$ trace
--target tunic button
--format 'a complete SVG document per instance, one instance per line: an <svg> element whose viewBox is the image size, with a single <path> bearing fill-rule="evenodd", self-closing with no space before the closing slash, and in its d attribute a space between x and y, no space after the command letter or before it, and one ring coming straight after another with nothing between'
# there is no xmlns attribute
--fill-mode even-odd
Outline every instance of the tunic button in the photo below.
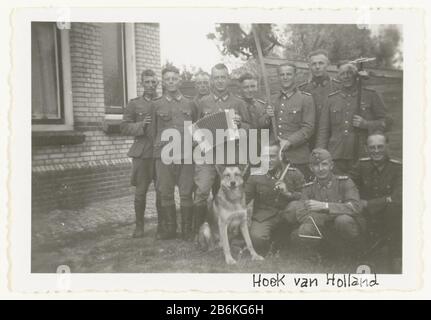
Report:
<svg viewBox="0 0 431 320"><path fill-rule="evenodd" d="M281 110L281 113L283 113L283 110ZM282 106L284 106L283 104Z"/></svg>
<svg viewBox="0 0 431 320"><path fill-rule="evenodd" d="M350 122L346 121L344 122L347 124Z"/></svg>
<svg viewBox="0 0 431 320"><path fill-rule="evenodd" d="M279 132L278 135L281 136L281 132Z"/></svg>
<svg viewBox="0 0 431 320"><path fill-rule="evenodd" d="M282 119L280 116L279 120L281 121Z"/></svg>
<svg viewBox="0 0 431 320"><path fill-rule="evenodd" d="M279 128L281 128L281 125L278 125Z"/></svg>

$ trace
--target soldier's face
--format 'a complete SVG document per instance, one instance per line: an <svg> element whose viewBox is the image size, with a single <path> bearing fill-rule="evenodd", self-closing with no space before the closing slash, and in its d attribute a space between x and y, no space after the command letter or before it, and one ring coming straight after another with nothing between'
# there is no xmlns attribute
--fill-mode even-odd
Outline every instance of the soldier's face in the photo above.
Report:
<svg viewBox="0 0 431 320"><path fill-rule="evenodd" d="M320 77L326 75L327 70L329 63L328 59L325 55L321 54L318 55L310 57L310 61L309 64L310 70L313 76L318 77Z"/></svg>
<svg viewBox="0 0 431 320"><path fill-rule="evenodd" d="M180 75L174 72L166 72L163 76L163 84L165 89L169 92L174 92L178 91L180 83Z"/></svg>
<svg viewBox="0 0 431 320"><path fill-rule="evenodd" d="M220 70L214 68L212 71L211 76L211 81L215 90L219 92L223 92L227 90L228 85L229 77L228 71L224 69Z"/></svg>
<svg viewBox="0 0 431 320"><path fill-rule="evenodd" d="M244 98L249 99L251 99L255 97L258 91L258 88L257 81L253 79L246 79L248 80L244 80L241 85L241 92Z"/></svg>
<svg viewBox="0 0 431 320"><path fill-rule="evenodd" d="M367 143L367 150L370 157L373 161L379 161L384 159L387 154L387 145L386 140L384 136L377 135L373 135L368 138Z"/></svg>
<svg viewBox="0 0 431 320"><path fill-rule="evenodd" d="M280 147L276 146L265 146L262 150L262 159L267 159L268 161L268 169L269 171L273 171L274 169L279 167L281 163L279 156Z"/></svg>
<svg viewBox="0 0 431 320"><path fill-rule="evenodd" d="M310 167L311 170L318 180L319 179L323 179L321 180L328 178L332 172L333 168L333 161L328 159L326 160L320 161L319 163L315 164L311 164Z"/></svg>
<svg viewBox="0 0 431 320"><path fill-rule="evenodd" d="M342 83L343 87L344 87L348 88L353 86L356 84L356 80L357 74L355 70L348 65L344 65L340 66L338 75L339 79Z"/></svg>
<svg viewBox="0 0 431 320"><path fill-rule="evenodd" d="M294 68L290 66L281 66L278 70L278 74L282 89L288 89L294 85L295 81L296 73Z"/></svg>
<svg viewBox="0 0 431 320"><path fill-rule="evenodd" d="M268 159L269 163L268 164L268 171L272 171L280 166L279 151L279 147L277 146L266 146L262 151L262 158L264 159Z"/></svg>
<svg viewBox="0 0 431 320"><path fill-rule="evenodd" d="M205 95L209 94L210 90L210 86L209 77L207 76L197 76L195 80L195 86L197 90L200 95Z"/></svg>
<svg viewBox="0 0 431 320"><path fill-rule="evenodd" d="M157 91L156 90L158 84L158 81L156 77L152 76L144 76L142 80L142 83L144 90L145 93L153 94Z"/></svg>

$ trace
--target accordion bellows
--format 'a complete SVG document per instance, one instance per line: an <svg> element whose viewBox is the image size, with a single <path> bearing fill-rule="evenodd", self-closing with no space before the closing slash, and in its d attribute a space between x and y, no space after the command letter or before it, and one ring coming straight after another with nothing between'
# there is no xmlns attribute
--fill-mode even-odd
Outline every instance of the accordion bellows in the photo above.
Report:
<svg viewBox="0 0 431 320"><path fill-rule="evenodd" d="M198 120L192 127L193 132L193 136L196 141L202 141L202 137L203 133L200 129L205 129L209 131L212 135L212 142L205 139L207 147L211 148L225 141L231 141L239 138L239 133L238 128L234 122L235 111L232 109L226 109L226 110L217 112L204 117ZM219 129L218 135L222 134L220 129L224 130L225 138L221 141L217 137L217 129Z"/></svg>

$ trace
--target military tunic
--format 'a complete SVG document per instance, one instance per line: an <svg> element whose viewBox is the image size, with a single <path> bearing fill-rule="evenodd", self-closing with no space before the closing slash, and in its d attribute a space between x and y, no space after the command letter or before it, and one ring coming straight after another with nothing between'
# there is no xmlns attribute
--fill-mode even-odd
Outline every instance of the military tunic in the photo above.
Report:
<svg viewBox="0 0 431 320"><path fill-rule="evenodd" d="M153 139L151 129L150 130L151 124L144 125L144 118L153 114L153 108L152 99L147 96L142 96L131 100L125 108L120 128L123 135L134 136L134 141L128 152L128 156L132 158L132 168L131 185L136 186L135 193L135 197L136 201L145 201L147 191L150 184L154 177L153 144Z"/></svg>
<svg viewBox="0 0 431 320"><path fill-rule="evenodd" d="M362 93L361 106L357 110L357 92L350 93L340 90L330 94L325 105L322 110L321 116L319 121L316 146L322 148L327 149L331 154L334 160L357 160L357 157L365 153L365 145L368 134L376 130L386 130L386 108L382 100L376 91L364 88ZM353 127L353 119L354 115L359 115L367 121L366 127L358 128ZM354 139L358 139L356 143Z"/></svg>
<svg viewBox="0 0 431 320"><path fill-rule="evenodd" d="M245 189L246 195L246 202L248 203L252 200L254 200L252 215L252 222L250 228L250 235L255 249L259 252L263 253L268 249L270 240L275 230L281 223L281 215L290 201L301 199L301 190L305 180L301 172L297 169L292 167L288 169L286 176L283 178L290 195L283 194L279 191L275 190L275 183L278 181L281 170L274 175L270 173L263 175L254 175L250 176L246 183Z"/></svg>
<svg viewBox="0 0 431 320"><path fill-rule="evenodd" d="M390 244L394 254L401 255L402 217L402 166L401 162L387 157L378 165L370 158L361 158L349 173L359 189L360 197L368 202L367 206L364 210L364 214L372 236L374 235L386 237L390 239Z"/></svg>
<svg viewBox="0 0 431 320"><path fill-rule="evenodd" d="M230 93L227 92L220 97L213 93L203 97L199 100L197 108L198 110L198 119L227 109L233 109L241 118L241 122L240 127L247 130L251 127L251 121L250 116L244 101ZM211 190L212 189L217 177L217 173L213 164L200 164L195 166L194 180L196 188L194 195L194 205L199 206L205 206ZM224 157L226 161L227 153L227 148L225 143ZM216 159L216 153L218 149L214 149L214 159ZM236 148L236 155L238 155L238 148Z"/></svg>
<svg viewBox="0 0 431 320"><path fill-rule="evenodd" d="M349 177L332 175L332 177L324 184L317 181L317 180L307 183L304 187L301 199L290 204L286 213L286 219L291 221L295 219L300 224L298 233L307 235L316 235L316 230L312 221L309 217L311 216L324 237L329 238L340 235L346 240L358 237L365 227L364 220L361 214L361 208L358 190L353 182ZM305 200L314 200L328 203L328 208L321 211L308 211L305 206ZM335 235L330 233L330 231L335 231Z"/></svg>
<svg viewBox="0 0 431 320"><path fill-rule="evenodd" d="M284 93L282 92L272 99L272 105L274 109L279 138L288 140L291 144L287 151L289 160L293 164L308 164L309 154L310 152L308 142L314 131L315 119L315 109L312 96L308 93L296 89L289 93Z"/></svg>
<svg viewBox="0 0 431 320"><path fill-rule="evenodd" d="M153 155L156 160L157 188L161 195L161 202L163 207L167 207L175 205L174 196L175 185L178 185L181 203L181 206L188 207L192 207L193 175L194 171L193 164L187 164L192 161L192 154L186 154L184 150L184 121L194 122L197 116L195 107L193 101L179 94L174 97L165 95L154 101L152 130L154 138L154 150ZM174 155L176 161L183 163L164 164L161 158L160 160L162 148L170 142L161 139L163 131L167 129L174 129L178 130L181 136L181 154Z"/></svg>
<svg viewBox="0 0 431 320"><path fill-rule="evenodd" d="M315 131L309 142L310 146L310 150L313 150L316 144L316 134L318 127L321 111L327 100L329 95L330 94L338 90L339 85L339 81L338 81L327 76L320 81L319 82L317 78L313 78L299 85L298 87L300 90L311 94L313 98L316 113L315 118Z"/></svg>

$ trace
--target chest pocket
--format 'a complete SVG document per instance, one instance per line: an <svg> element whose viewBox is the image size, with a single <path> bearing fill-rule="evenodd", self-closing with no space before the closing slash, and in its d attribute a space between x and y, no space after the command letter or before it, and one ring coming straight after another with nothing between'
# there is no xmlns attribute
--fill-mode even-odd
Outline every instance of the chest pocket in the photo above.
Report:
<svg viewBox="0 0 431 320"><path fill-rule="evenodd" d="M165 126L169 124L172 118L171 113L167 111L159 110L158 112L157 110L157 115L160 122L163 126Z"/></svg>
<svg viewBox="0 0 431 320"><path fill-rule="evenodd" d="M338 124L342 122L343 115L341 110L337 108L335 108L330 110L330 119L332 124Z"/></svg>
<svg viewBox="0 0 431 320"><path fill-rule="evenodd" d="M192 119L192 114L190 110L181 110L181 114L184 121L191 121Z"/></svg>
<svg viewBox="0 0 431 320"><path fill-rule="evenodd" d="M275 198L274 195L275 193L273 189L270 185L264 184L262 184L257 186L257 192L259 200L264 202L266 203L271 202L271 200Z"/></svg>
<svg viewBox="0 0 431 320"><path fill-rule="evenodd" d="M300 123L302 119L302 111L300 108L296 108L287 111L288 119L289 122L298 123Z"/></svg>
<svg viewBox="0 0 431 320"><path fill-rule="evenodd" d="M368 103L370 102L361 102L360 114L365 118L368 118L366 119L372 118L372 109L370 104Z"/></svg>

